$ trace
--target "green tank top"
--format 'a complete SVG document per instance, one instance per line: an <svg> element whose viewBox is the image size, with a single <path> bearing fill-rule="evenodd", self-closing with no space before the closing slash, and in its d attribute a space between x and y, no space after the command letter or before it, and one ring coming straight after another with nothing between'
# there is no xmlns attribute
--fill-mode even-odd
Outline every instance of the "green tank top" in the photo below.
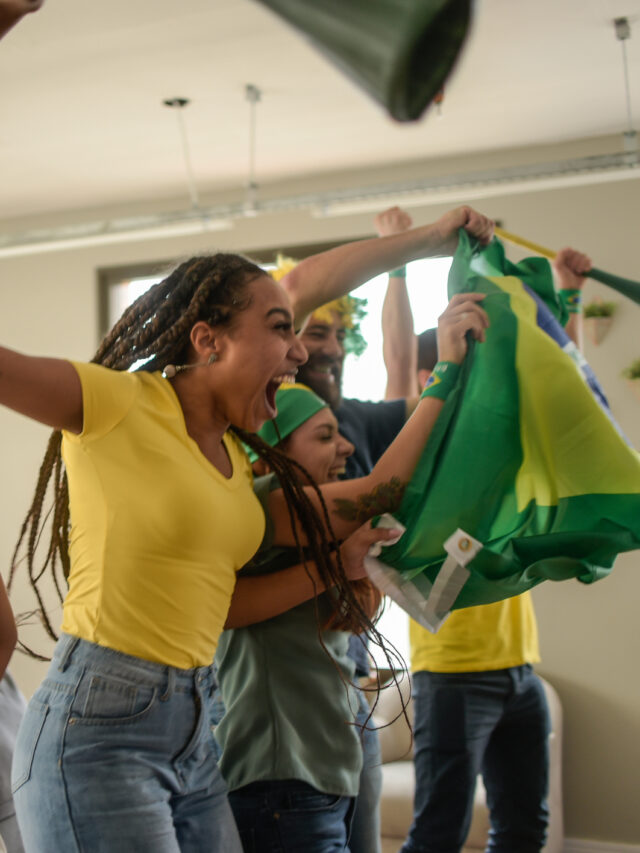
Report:
<svg viewBox="0 0 640 853"><path fill-rule="evenodd" d="M322 631L322 639L327 651L321 646L317 625L323 624L330 610L326 593L276 617L248 627L222 632L215 660L226 714L216 728L216 738L222 750L220 767L229 789L234 790L258 781L295 779L306 782L321 792L345 796L357 796L362 759L360 732L353 724L358 707L358 696L350 684L354 675L354 663L347 655L350 633L340 631ZM268 573L285 549L270 550L251 563L247 573Z"/></svg>

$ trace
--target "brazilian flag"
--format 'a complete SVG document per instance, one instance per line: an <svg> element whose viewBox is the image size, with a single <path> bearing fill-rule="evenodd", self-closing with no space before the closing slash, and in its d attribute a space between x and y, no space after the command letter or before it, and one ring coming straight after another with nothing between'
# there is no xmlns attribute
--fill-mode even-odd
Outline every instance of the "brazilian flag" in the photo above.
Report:
<svg viewBox="0 0 640 853"><path fill-rule="evenodd" d="M576 579L589 584L609 574L617 553L640 547L640 460L615 423L597 380L561 325L567 318L554 290L550 264L543 258L530 258L516 265L507 260L499 240L477 253L463 230L449 276L449 297L461 292L482 292L491 323L485 344L471 343L456 385L446 401L395 518L407 529L397 544L386 547L380 560L366 559L373 580L423 625L435 631L451 609L485 604L517 595L545 580ZM464 569L463 551L474 555Z"/></svg>

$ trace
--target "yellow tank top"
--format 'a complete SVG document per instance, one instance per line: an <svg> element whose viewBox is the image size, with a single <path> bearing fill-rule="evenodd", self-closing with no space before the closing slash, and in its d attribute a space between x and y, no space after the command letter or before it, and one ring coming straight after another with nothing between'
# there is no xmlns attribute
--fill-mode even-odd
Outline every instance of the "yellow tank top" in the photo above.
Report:
<svg viewBox="0 0 640 853"><path fill-rule="evenodd" d="M540 659L539 654L537 626L530 593L525 593L505 600L487 605L471 607L453 611L435 635L410 619L411 671L452 672L475 672L503 669L528 663L537 663Z"/></svg>
<svg viewBox="0 0 640 853"><path fill-rule="evenodd" d="M254 555L264 534L264 515L252 488L252 473L245 453L236 438L227 433L223 439L232 465L233 475L227 480L202 454L188 434L179 401L170 383L158 373L126 373L90 364L74 364L82 384L84 424L80 436L64 432L62 450L69 482L71 520L69 589L64 606L62 631L140 658L182 668L210 665L225 621L237 571Z"/></svg>

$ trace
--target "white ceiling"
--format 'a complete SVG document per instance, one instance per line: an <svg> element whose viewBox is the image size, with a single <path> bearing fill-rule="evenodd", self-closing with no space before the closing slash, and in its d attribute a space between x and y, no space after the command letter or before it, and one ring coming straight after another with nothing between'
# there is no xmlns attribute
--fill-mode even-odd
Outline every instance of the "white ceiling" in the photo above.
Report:
<svg viewBox="0 0 640 853"><path fill-rule="evenodd" d="M188 201L184 163L176 115L161 104L166 97L183 96L192 100L184 113L195 176L201 195L245 184L248 170L249 107L243 95L246 83L255 83L264 93L257 110L257 174L261 183L327 171L381 166L404 161L619 133L627 129L621 44L614 38L613 17L628 16L633 36L626 42L635 119L640 122L640 0L477 0L474 25L456 70L448 84L441 118L432 110L417 124L400 126L279 19L251 0L47 0L40 12L23 20L0 44L0 219L182 197Z"/></svg>

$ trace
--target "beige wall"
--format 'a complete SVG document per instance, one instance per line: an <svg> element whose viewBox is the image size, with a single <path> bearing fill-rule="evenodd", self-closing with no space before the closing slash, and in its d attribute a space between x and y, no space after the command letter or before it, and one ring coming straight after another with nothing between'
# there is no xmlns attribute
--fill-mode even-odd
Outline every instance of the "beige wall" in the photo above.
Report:
<svg viewBox="0 0 640 853"><path fill-rule="evenodd" d="M590 588L574 582L544 586L535 592L543 650L542 671L557 688L564 706L566 835L573 837L640 843L640 812L635 803L640 785L640 680L635 672L640 655L640 633L635 626L640 589L639 557L637 553L621 557L611 577ZM33 353L88 358L96 347L97 305L96 268L185 255L213 246L199 236L0 259L0 339L4 344ZM597 185L492 198L475 205L503 221L505 228L552 247L570 244L590 252L600 268L640 279L638 260L640 199L638 179ZM30 500L47 431L5 411L0 411L3 487L0 497L0 553L3 567L8 567L18 528ZM370 232L370 214L321 220L299 212L239 222L232 231L212 235L217 246L234 250L362 236ZM631 396L619 374L623 366L640 355L640 308L616 295L621 309L610 334L598 348L587 344L587 355L609 394L613 411L636 446L640 443L640 402ZM28 695L43 676L44 666L16 654L11 668ZM446 209L442 206L412 210L416 222L429 222ZM30 606L24 582L16 587L13 605L18 612ZM606 290L590 282L587 295Z"/></svg>

